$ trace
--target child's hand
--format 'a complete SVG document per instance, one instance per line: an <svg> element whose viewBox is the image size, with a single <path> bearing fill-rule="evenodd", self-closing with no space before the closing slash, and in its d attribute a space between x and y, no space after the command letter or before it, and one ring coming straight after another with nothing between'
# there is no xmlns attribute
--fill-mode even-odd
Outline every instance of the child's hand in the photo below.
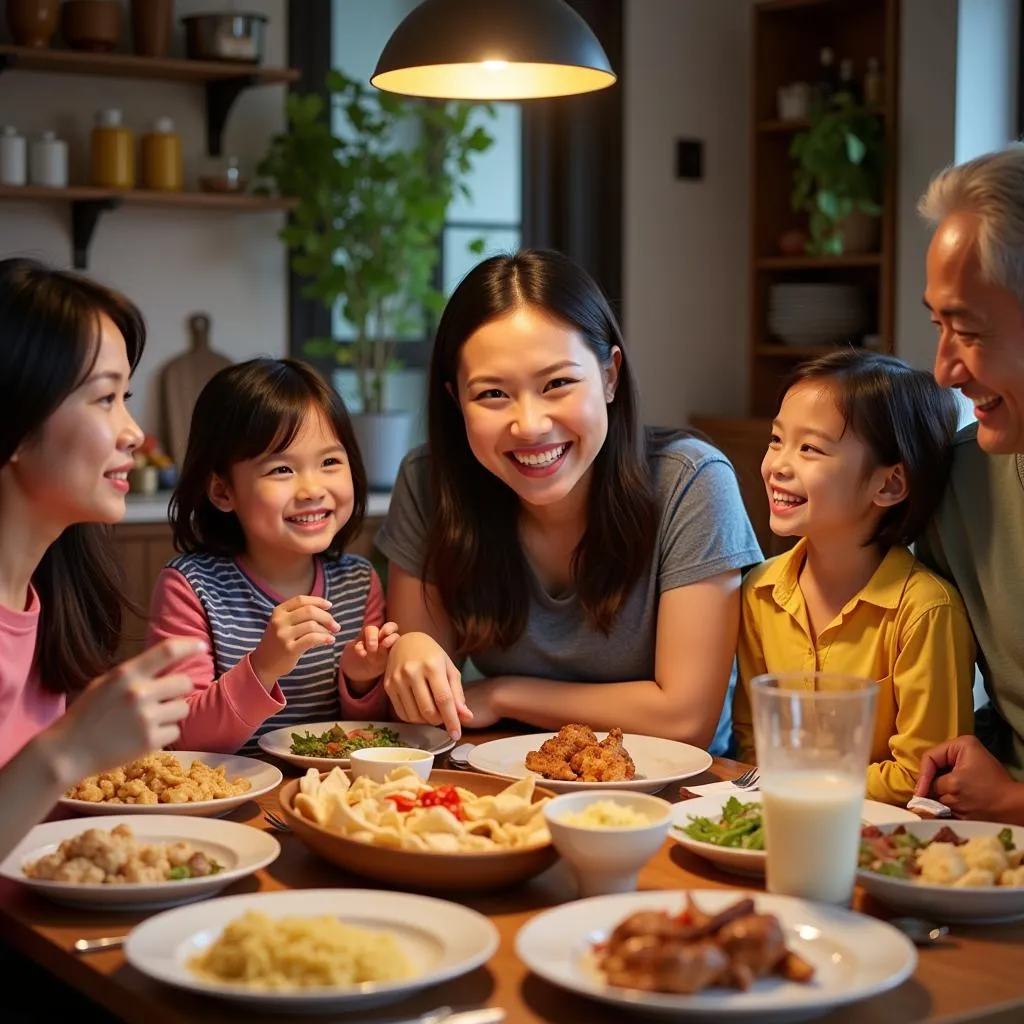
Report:
<svg viewBox="0 0 1024 1024"><path fill-rule="evenodd" d="M388 621L379 627L372 625L365 625L360 635L347 644L343 653L341 665L342 671L349 682L368 682L376 679L384 673L387 663L390 650L400 638L397 623Z"/></svg>
<svg viewBox="0 0 1024 1024"><path fill-rule="evenodd" d="M252 667L263 686L269 691L279 678L292 671L303 654L314 647L332 644L340 627L330 614L331 603L323 598L300 595L283 602L275 608L263 637L250 657Z"/></svg>

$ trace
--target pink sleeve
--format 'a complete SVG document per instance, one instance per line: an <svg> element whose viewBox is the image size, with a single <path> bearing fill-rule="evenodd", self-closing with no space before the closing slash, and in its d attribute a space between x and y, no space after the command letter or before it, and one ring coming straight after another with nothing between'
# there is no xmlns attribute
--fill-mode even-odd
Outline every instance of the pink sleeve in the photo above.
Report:
<svg viewBox="0 0 1024 1024"><path fill-rule="evenodd" d="M383 677L368 691L360 697L352 694L343 675L339 670L339 689L342 715L347 720L387 721L392 719L392 708L383 686ZM371 584L364 615L363 625L383 625L385 618L385 608L383 590L378 574L371 569Z"/></svg>
<svg viewBox="0 0 1024 1024"><path fill-rule="evenodd" d="M259 725L285 707L285 698L277 682L269 693L252 671L249 655L217 679L212 652L213 642L208 621L200 601L185 577L177 570L166 568L159 574L152 597L147 642L151 645L167 637L179 636L200 637L207 642L209 653L197 655L179 664L176 670L190 676L195 687L187 699L190 706L189 716L181 723L181 736L174 746L179 749L227 753L234 753L251 737Z"/></svg>

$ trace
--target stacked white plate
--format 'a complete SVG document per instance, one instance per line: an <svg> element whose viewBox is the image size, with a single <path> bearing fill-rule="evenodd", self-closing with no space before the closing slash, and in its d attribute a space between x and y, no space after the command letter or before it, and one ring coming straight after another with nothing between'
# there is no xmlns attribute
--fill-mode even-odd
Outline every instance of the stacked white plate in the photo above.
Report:
<svg viewBox="0 0 1024 1024"><path fill-rule="evenodd" d="M819 283L780 283L769 286L768 325L769 332L785 344L806 346L823 345L854 340L870 327L869 311L864 290L856 285L817 282Z"/></svg>

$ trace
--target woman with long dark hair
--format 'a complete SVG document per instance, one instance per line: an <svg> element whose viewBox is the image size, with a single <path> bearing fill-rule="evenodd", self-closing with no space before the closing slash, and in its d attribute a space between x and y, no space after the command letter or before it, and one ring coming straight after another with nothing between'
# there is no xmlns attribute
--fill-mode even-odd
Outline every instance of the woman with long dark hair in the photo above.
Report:
<svg viewBox="0 0 1024 1024"><path fill-rule="evenodd" d="M192 688L187 676L153 677L203 646L195 640L171 640L112 670L120 635L123 600L107 526L124 518L128 470L143 435L125 407L129 378L142 353L146 332L139 311L126 298L89 280L22 259L0 260L0 539L0 766L0 799L6 827L0 855L19 840L25 829L46 812L63 789L83 776L173 741L187 709L182 696ZM77 698L65 716L67 697Z"/></svg>
<svg viewBox="0 0 1024 1024"><path fill-rule="evenodd" d="M573 722L708 744L714 735L728 686L738 631L740 570L762 559L729 462L714 447L686 434L659 434L642 427L636 386L617 322L598 286L581 268L557 252L529 250L486 260L469 273L453 294L439 323L428 380L429 446L407 455L377 544L389 560L388 611L404 633L392 651L384 684L400 718L444 725L457 736L462 724L483 727L505 716L552 729ZM463 690L456 662L468 656L486 679Z"/></svg>

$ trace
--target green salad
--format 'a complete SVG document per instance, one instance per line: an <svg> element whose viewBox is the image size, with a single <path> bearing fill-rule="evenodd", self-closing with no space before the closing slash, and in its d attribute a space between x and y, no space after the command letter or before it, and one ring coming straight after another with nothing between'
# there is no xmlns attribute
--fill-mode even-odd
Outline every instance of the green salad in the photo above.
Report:
<svg viewBox="0 0 1024 1024"><path fill-rule="evenodd" d="M761 802L744 803L731 795L722 807L720 817L716 820L706 817L691 817L689 825L675 827L694 840L720 846L751 850L764 850L765 844Z"/></svg>
<svg viewBox="0 0 1024 1024"><path fill-rule="evenodd" d="M340 725L335 725L319 734L308 732L301 734L292 732L292 741L290 749L293 754L312 757L335 758L346 758L355 750L375 747L402 746L398 733L389 728L369 725L346 732Z"/></svg>

